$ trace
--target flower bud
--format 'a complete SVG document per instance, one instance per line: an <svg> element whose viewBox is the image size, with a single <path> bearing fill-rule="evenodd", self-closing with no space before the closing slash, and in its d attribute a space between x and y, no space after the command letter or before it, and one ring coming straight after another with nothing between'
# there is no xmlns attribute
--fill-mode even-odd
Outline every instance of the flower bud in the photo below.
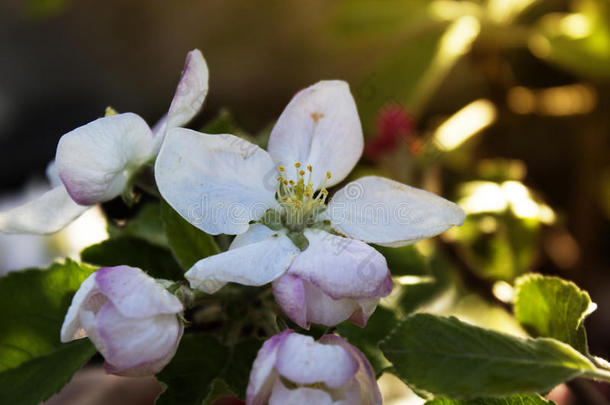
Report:
<svg viewBox="0 0 610 405"><path fill-rule="evenodd" d="M181 302L140 269L127 266L101 268L86 279L74 296L61 328L61 341L65 342L87 336L105 358L105 368L108 373L126 376L138 376L151 375L160 371L174 356L183 332L183 324L176 315L184 309Z"/></svg>
<svg viewBox="0 0 610 405"><path fill-rule="evenodd" d="M339 403L348 405L376 405L382 403L381 395L371 366L365 356L356 348L337 335L325 335L317 343L311 337L297 334L289 329L266 341L259 351L251 372L246 397L246 405L312 405L330 405Z"/></svg>
<svg viewBox="0 0 610 405"><path fill-rule="evenodd" d="M273 282L273 293L277 303L292 321L303 328L308 329L311 322L327 326L334 326L346 320L365 328L369 318L376 309L380 296L388 295L392 288L392 280L389 274L379 284L378 288L366 296L356 297L335 298L322 288L294 274L289 271Z"/></svg>

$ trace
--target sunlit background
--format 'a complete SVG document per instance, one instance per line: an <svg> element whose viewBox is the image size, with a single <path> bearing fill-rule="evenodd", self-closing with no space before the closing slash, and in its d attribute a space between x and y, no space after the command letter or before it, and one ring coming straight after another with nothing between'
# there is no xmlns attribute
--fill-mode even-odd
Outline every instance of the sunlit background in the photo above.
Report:
<svg viewBox="0 0 610 405"><path fill-rule="evenodd" d="M188 49L201 48L210 68L210 90L204 110L190 127L201 128L220 114L230 127L263 141L286 102L300 89L322 79L347 79L357 102L367 142L364 158L352 176L375 173L433 191L459 203L469 215L465 224L446 233L436 241L419 243L414 248L429 258L431 265L421 267L412 261L413 247L385 252L398 286L383 304L404 314L418 309L453 315L500 330L523 334L509 313L515 278L529 271L562 276L587 290L598 307L587 323L591 351L606 358L610 357L610 29L610 3L606 0L352 0L264 1L242 0L179 1L4 0L0 6L0 209L5 210L49 189L44 174L61 134L103 115L105 107L139 113L152 124L166 112ZM84 247L107 237L103 209L116 224L129 213L120 200L93 208L66 229L53 237L0 235L0 273L44 264L61 255L75 256ZM422 404L398 379L384 375L381 382L387 405ZM89 403L109 403L108 395L128 388L108 376L98 398L88 394ZM550 394L561 404L579 403L564 385ZM105 377L90 370L76 379L84 386ZM151 384L129 385L148 393L140 397L143 403L150 403ZM71 400L86 404L73 387ZM607 387L599 386L599 394L608 396Z"/></svg>

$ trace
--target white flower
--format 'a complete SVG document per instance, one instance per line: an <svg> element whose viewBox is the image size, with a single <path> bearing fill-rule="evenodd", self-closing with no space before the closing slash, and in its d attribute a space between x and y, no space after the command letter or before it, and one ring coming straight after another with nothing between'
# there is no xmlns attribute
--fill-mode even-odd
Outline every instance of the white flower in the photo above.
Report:
<svg viewBox="0 0 610 405"><path fill-rule="evenodd" d="M259 351L251 372L246 397L246 405L312 405L381 405L382 399L371 365L363 354L356 348L337 335L325 335L317 343L310 337L294 333L289 329L266 341Z"/></svg>
<svg viewBox="0 0 610 405"><path fill-rule="evenodd" d="M156 161L155 174L159 190L167 202L189 222L210 234L238 234L228 251L199 261L185 274L192 287L212 293L229 281L249 285L261 285L274 281L275 298L294 321L305 328L310 321L331 326L348 318L363 326L381 297L390 293L392 283L385 259L369 243L391 246L403 246L437 234L464 221L464 213L460 207L431 193L376 176L365 177L348 184L336 193L327 206L327 188L342 181L356 164L363 151L363 135L355 103L346 83L341 81L323 81L299 92L285 109L272 131L267 152L255 145L232 135L209 135L179 128L170 131Z"/></svg>
<svg viewBox="0 0 610 405"><path fill-rule="evenodd" d="M176 315L183 310L183 306L177 298L168 292L153 279L139 269L126 266L100 268L85 280L74 296L61 330L61 341L66 342L87 335L106 360L105 368L108 373L129 376L151 375L160 371L174 356L183 332L183 324Z"/></svg>
<svg viewBox="0 0 610 405"><path fill-rule="evenodd" d="M112 199L120 195L128 185L132 175L157 155L168 129L186 124L201 108L208 89L208 69L200 50L193 50L187 55L185 67L167 115L151 130L144 120L136 114L128 113L106 116L82 126L62 136L59 142L56 155L49 178L53 188L37 199L8 211L0 213L0 231L6 233L24 233L47 234L57 232L78 217L92 205Z"/></svg>

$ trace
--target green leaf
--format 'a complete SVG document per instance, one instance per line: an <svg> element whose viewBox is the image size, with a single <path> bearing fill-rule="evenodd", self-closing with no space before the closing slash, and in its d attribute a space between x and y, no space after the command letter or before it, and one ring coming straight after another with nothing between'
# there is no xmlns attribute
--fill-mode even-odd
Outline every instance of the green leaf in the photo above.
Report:
<svg viewBox="0 0 610 405"><path fill-rule="evenodd" d="M165 388L164 392L157 398L156 405L201 405L210 392L211 384L221 372L230 353L229 349L211 336L195 334L183 336L176 354L170 364L163 369L156 377Z"/></svg>
<svg viewBox="0 0 610 405"><path fill-rule="evenodd" d="M65 316L74 294L81 284L95 269L67 259L64 263L55 263L46 269L36 269L12 273L0 279L0 369L0 404L37 404L54 394L71 378L72 374L88 361L96 351L87 339L67 344L61 344L59 338L60 330Z"/></svg>
<svg viewBox="0 0 610 405"><path fill-rule="evenodd" d="M379 375L387 368L392 366L383 355L379 348L379 344L391 331L398 323L395 313L391 310L384 307L379 306L370 318L366 327L362 328L348 322L344 322L336 326L339 334L361 350L369 360L376 374Z"/></svg>
<svg viewBox="0 0 610 405"><path fill-rule="evenodd" d="M584 326L584 318L596 308L586 291L581 290L573 283L554 277L547 277L540 275L527 275L518 279L516 283L515 315L520 324L533 336L551 337L570 345L584 354L588 354L586 333Z"/></svg>
<svg viewBox="0 0 610 405"><path fill-rule="evenodd" d="M72 377L97 351L88 339L81 339L62 345L45 355L33 358L21 364L15 368L0 372L0 403L5 404L35 405L47 399L60 390Z"/></svg>
<svg viewBox="0 0 610 405"><path fill-rule="evenodd" d="M199 260L212 255L219 253L220 251L212 236L209 235L192 225L183 218L164 201L161 207L161 214L169 244L175 257L185 271L187 270Z"/></svg>
<svg viewBox="0 0 610 405"><path fill-rule="evenodd" d="M260 348L264 344L262 340L255 338L249 338L238 342L230 348L231 357L227 359L225 368L220 376L228 385L231 390L236 393L239 398L244 398L252 365Z"/></svg>
<svg viewBox="0 0 610 405"><path fill-rule="evenodd" d="M412 245L396 248L392 248L380 246L374 246L386 259L389 268L393 276L411 275L418 276L430 276L431 272L430 266L426 258Z"/></svg>
<svg viewBox="0 0 610 405"><path fill-rule="evenodd" d="M473 326L462 322L455 318L445 318L423 313L408 316L381 345L384 355L392 362L394 370L399 377L417 391L460 399L544 392L563 382L586 373L594 373L595 368L590 361L566 344L549 338L525 339Z"/></svg>
<svg viewBox="0 0 610 405"><path fill-rule="evenodd" d="M231 396L235 396L235 393L231 391L227 384L221 379L214 379L211 385L210 391L201 405L213 405L219 400L223 398Z"/></svg>
<svg viewBox="0 0 610 405"><path fill-rule="evenodd" d="M235 393L243 398L247 386L250 369L262 342L257 339L249 339L239 342L232 346L224 345L212 336L200 334L191 334L183 337L175 357L172 361L157 377L166 389L156 400L156 405L197 405L206 404L213 399L215 395Z"/></svg>
<svg viewBox="0 0 610 405"><path fill-rule="evenodd" d="M439 398L426 402L425 405L550 405L554 404L553 402L545 399L538 395L516 395L511 397L501 398L483 398L467 400L458 400L443 398Z"/></svg>
<svg viewBox="0 0 610 405"><path fill-rule="evenodd" d="M124 227L120 227L113 225L109 225L109 231L111 238L126 237L130 237L139 238L149 242L149 243L163 247L169 247L168 242L161 219L160 203L148 203L141 208L135 217L128 222Z"/></svg>
<svg viewBox="0 0 610 405"><path fill-rule="evenodd" d="M82 265L68 259L64 263L54 263L47 269L41 270L35 269L19 272L14 272L0 278L0 333L0 372L15 367L26 361L48 354L60 346L59 333L63 320L74 294L84 279L90 275L95 269Z"/></svg>
<svg viewBox="0 0 610 405"><path fill-rule="evenodd" d="M81 252L81 259L86 262L100 266L110 266L127 265L139 268L145 271L153 277L171 280L179 280L183 278L183 272L180 266L174 258L170 250L159 246L154 245L142 239L130 237L120 237L115 239L110 239L88 247Z"/></svg>
<svg viewBox="0 0 610 405"><path fill-rule="evenodd" d="M234 134L240 131L236 124L233 116L228 110L224 108L220 110L215 118L204 126L202 127L201 132L208 134Z"/></svg>

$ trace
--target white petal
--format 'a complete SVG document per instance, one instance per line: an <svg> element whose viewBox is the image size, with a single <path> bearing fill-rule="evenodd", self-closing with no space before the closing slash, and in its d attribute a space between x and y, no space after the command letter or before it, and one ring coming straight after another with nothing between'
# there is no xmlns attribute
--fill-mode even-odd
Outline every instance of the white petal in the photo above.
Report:
<svg viewBox="0 0 610 405"><path fill-rule="evenodd" d="M63 185L60 185L45 193L36 199L7 211L0 213L0 232L7 233L18 233L49 234L57 232L69 224L83 213L90 207L77 204L68 194Z"/></svg>
<svg viewBox="0 0 610 405"><path fill-rule="evenodd" d="M63 185L59 176L55 162L55 160L51 160L47 165L45 172L47 178L52 188L54 188L60 185Z"/></svg>
<svg viewBox="0 0 610 405"><path fill-rule="evenodd" d="M271 133L268 149L276 164L291 167L296 162L313 165L312 179L317 189L325 177L328 170L333 176L326 184L329 186L336 184L345 178L353 168L361 156L364 144L362 130L356 106L347 83L342 81L321 81L297 93L281 115Z"/></svg>
<svg viewBox="0 0 610 405"><path fill-rule="evenodd" d="M278 348L276 367L281 376L297 384L304 384L325 383L328 387L335 388L345 385L353 378L358 368L358 363L344 347L333 345L327 345L315 342L312 337L294 333L287 336Z"/></svg>
<svg viewBox="0 0 610 405"><path fill-rule="evenodd" d="M209 73L207 64L202 54L197 48L188 53L182 75L168 112L167 125L168 129L182 126L190 121L199 111L204 101L208 91L208 81Z"/></svg>
<svg viewBox="0 0 610 405"><path fill-rule="evenodd" d="M275 382L271 396L269 399L269 405L332 405L333 403L331 396L327 393L319 389L305 387L301 387L293 389L287 389L278 377Z"/></svg>
<svg viewBox="0 0 610 405"><path fill-rule="evenodd" d="M67 342L75 339L75 336L79 335L79 331L81 327L79 319L79 312L83 303L89 299L92 295L97 293L95 278L95 273L93 273L83 281L73 297L71 304L65 317L61 329L60 336L61 342Z"/></svg>
<svg viewBox="0 0 610 405"><path fill-rule="evenodd" d="M109 200L121 194L131 175L153 156L152 148L153 143L151 130L143 119L136 114L126 113L97 119L62 136L58 144L56 156L56 162L58 173L68 192L76 202L85 205L90 205Z"/></svg>
<svg viewBox="0 0 610 405"><path fill-rule="evenodd" d="M457 205L434 194L383 177L366 176L348 184L334 195L322 217L330 219L333 229L348 236L370 243L395 247L407 245L441 233L453 226L462 224L465 217L464 211Z"/></svg>
<svg viewBox="0 0 610 405"><path fill-rule="evenodd" d="M272 337L266 341L258 352L250 373L246 396L246 402L250 405L265 405L269 397L277 374L275 370L275 365L277 357L277 350L280 344L288 334L293 333L290 329Z"/></svg>
<svg viewBox="0 0 610 405"><path fill-rule="evenodd" d="M100 268L96 273L96 285L100 292L105 295L124 316L136 318L148 317L160 314L175 314L184 310L181 302L153 279L140 269L122 265L122 266Z"/></svg>
<svg viewBox="0 0 610 405"><path fill-rule="evenodd" d="M232 135L209 135L182 128L175 128L169 131L156 162L155 175L158 187L165 200L190 223L210 234L238 234L246 231L251 220L259 219L268 208L276 206L275 196L277 171L269 155L259 147L247 141Z"/></svg>
<svg viewBox="0 0 610 405"><path fill-rule="evenodd" d="M293 259L297 256L299 250L288 237L281 233L275 232L261 224L254 224L242 240L238 240L228 251L202 259L193 266L185 275L192 288L198 289L208 293L214 293L227 282L234 282L245 285L258 286L266 284L281 276L288 268ZM257 234L252 237L249 233ZM250 242L245 244L244 240Z"/></svg>
<svg viewBox="0 0 610 405"><path fill-rule="evenodd" d="M182 333L180 322L175 315L164 314L145 318L132 318L124 316L109 300L101 309L97 315L97 332L103 343L104 347L103 354L111 372L124 375L134 375L152 374L159 371L166 364L159 364L159 360L166 359L174 354Z"/></svg>
<svg viewBox="0 0 610 405"><path fill-rule="evenodd" d="M198 113L202 106L208 91L208 84L209 72L205 59L199 50L195 49L188 53L182 75L178 85L167 115L162 118L153 128L154 139L155 145L154 149L157 154L165 137L167 130L185 125Z"/></svg>
<svg viewBox="0 0 610 405"><path fill-rule="evenodd" d="M297 275L301 278L310 282L323 290L326 294L335 299L349 298L356 299L381 297L389 294L392 287L391 276L385 258L375 249L358 240L343 238L317 229L307 229L304 233L309 242L309 246L293 261L287 274Z"/></svg>

